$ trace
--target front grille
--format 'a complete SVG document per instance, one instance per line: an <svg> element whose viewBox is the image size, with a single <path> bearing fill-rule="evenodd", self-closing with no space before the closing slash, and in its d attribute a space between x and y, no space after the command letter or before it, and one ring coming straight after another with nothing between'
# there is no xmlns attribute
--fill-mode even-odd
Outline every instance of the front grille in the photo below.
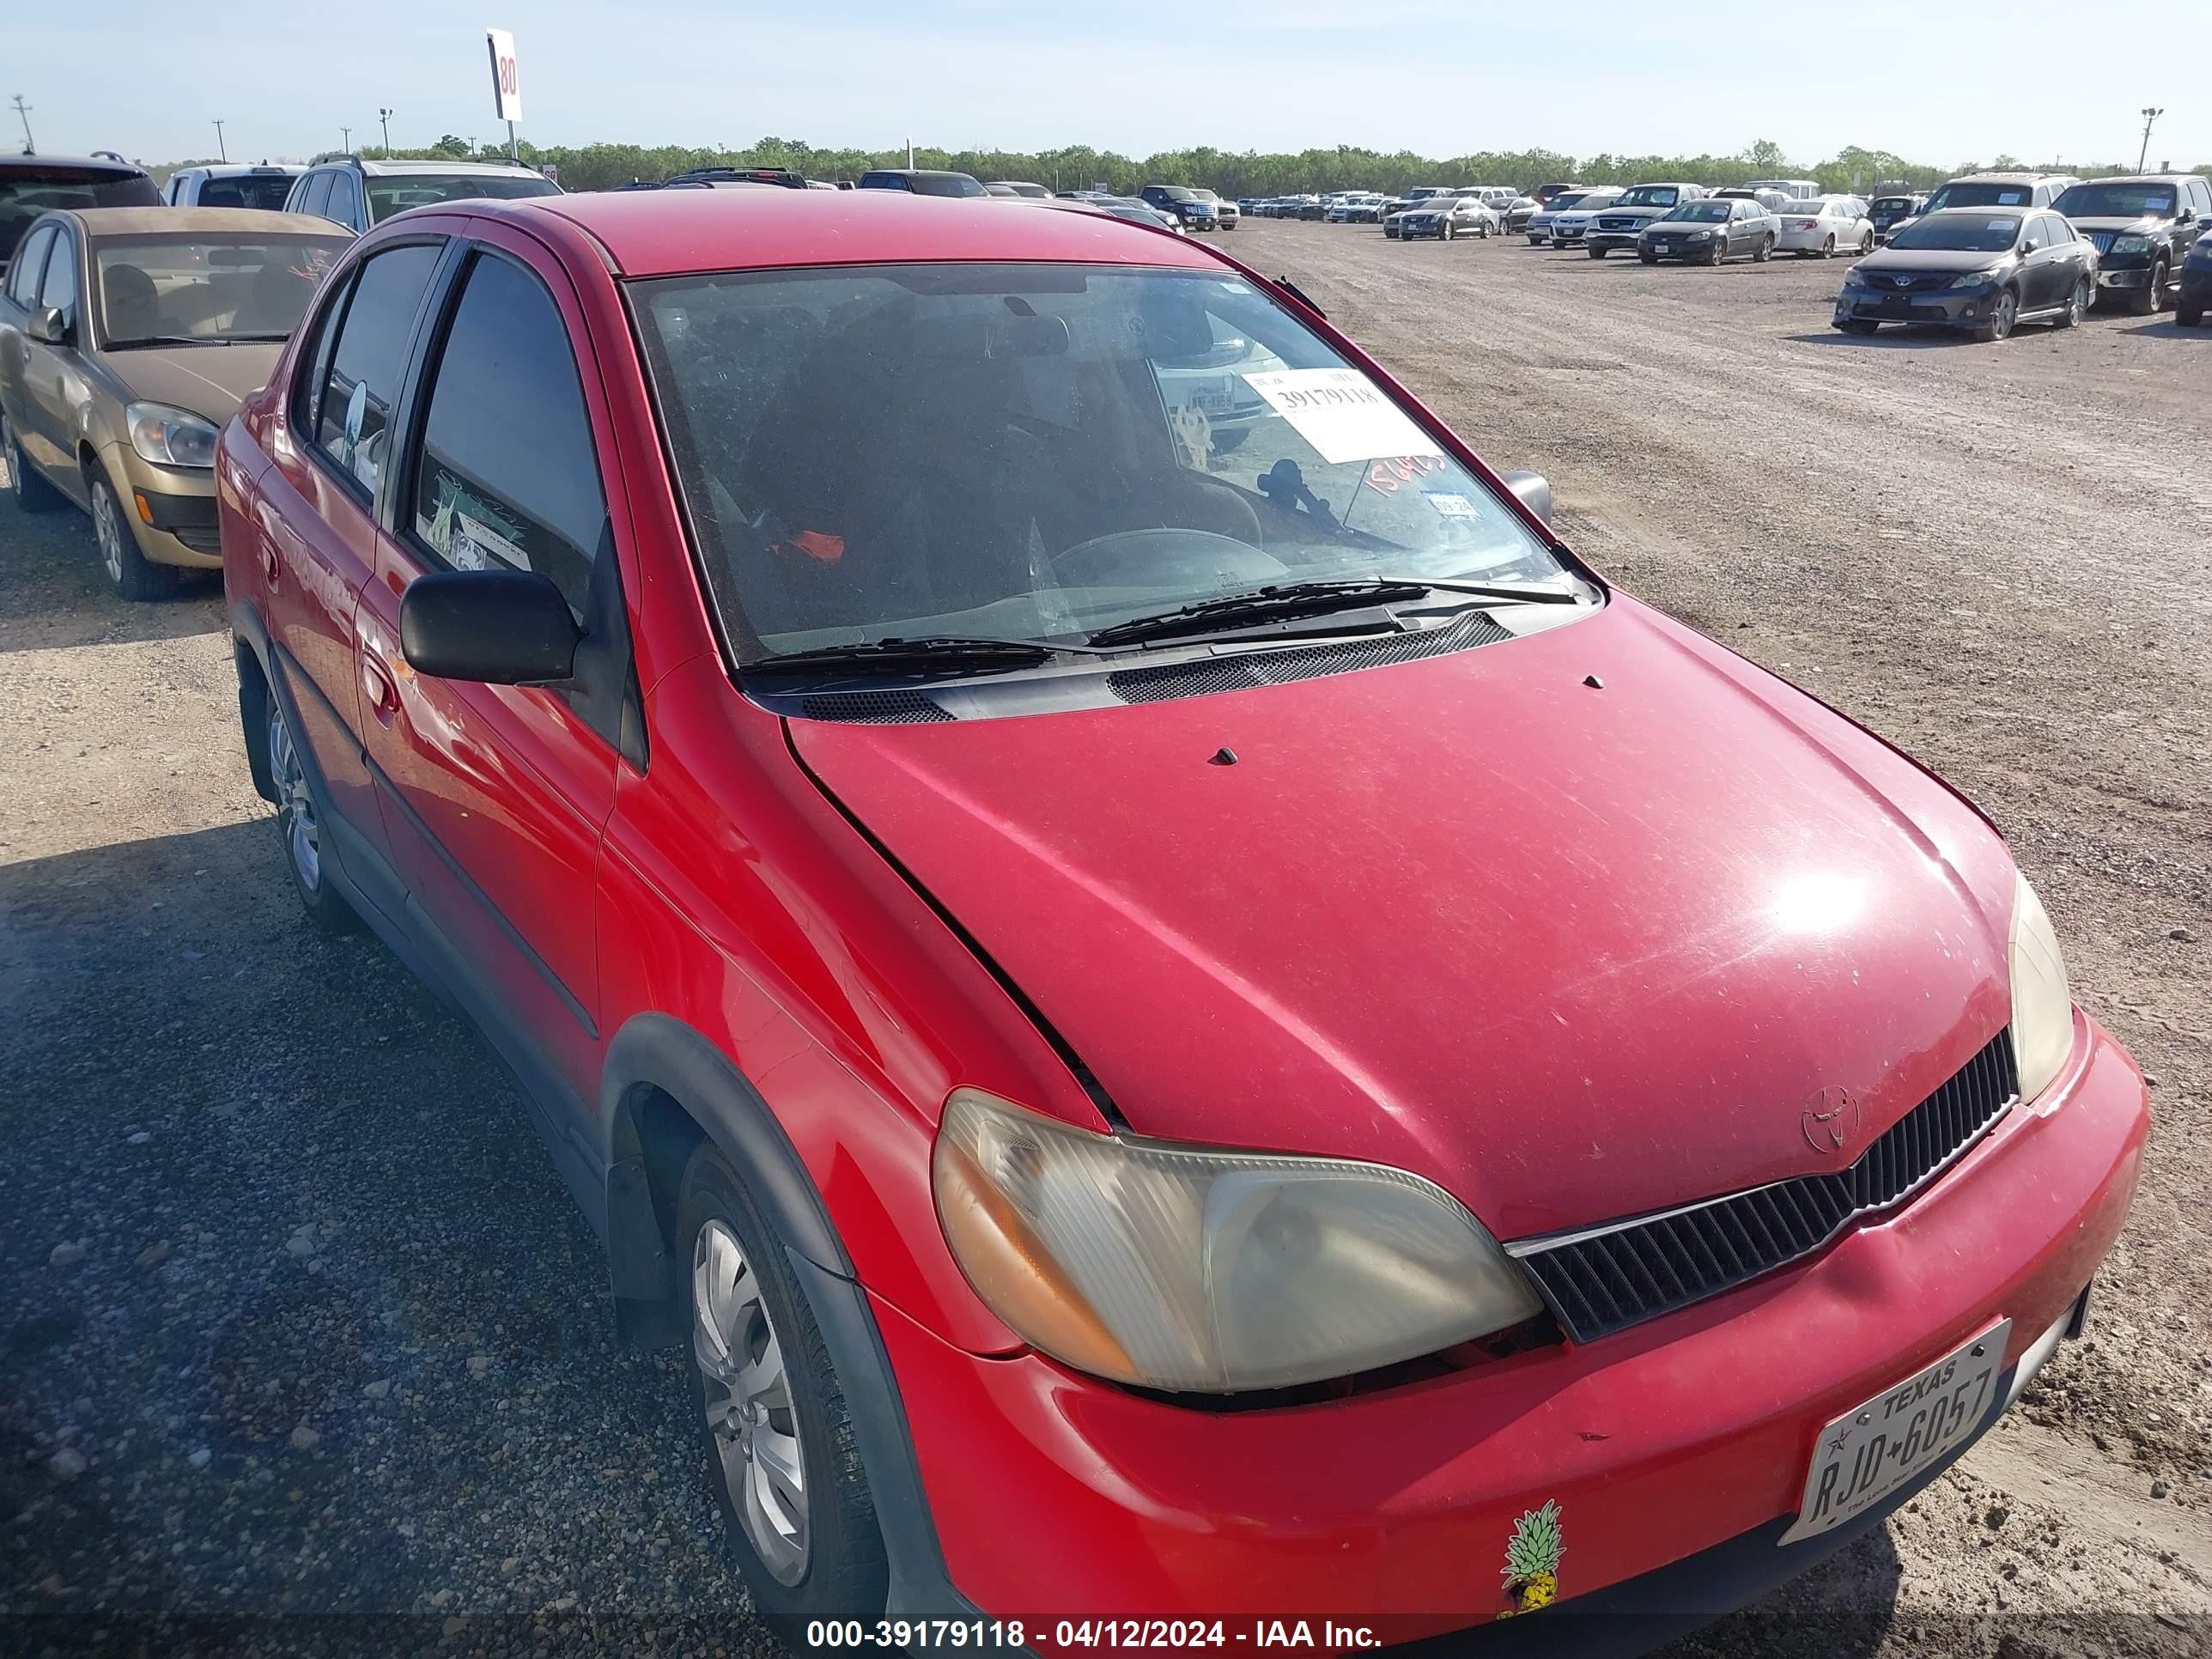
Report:
<svg viewBox="0 0 2212 1659"><path fill-rule="evenodd" d="M1113 672L1107 676L1109 688L1122 702L1139 703L1280 684L1439 655L1512 637L1510 631L1480 613L1471 613L1449 626L1301 648L1243 652L1235 655Z"/></svg>
<svg viewBox="0 0 2212 1659"><path fill-rule="evenodd" d="M1817 1250L1858 1217L1890 1207L1906 1199L1966 1151L2017 1100L2017 1078L2009 1033L2002 1030L1960 1071L1887 1130L1848 1169L1786 1180L1688 1207L1583 1233L1516 1243L1507 1249L1528 1266L1553 1311L1576 1341L1590 1341L1717 1294Z"/></svg>
<svg viewBox="0 0 2212 1659"><path fill-rule="evenodd" d="M1601 218L1595 222L1600 229L1616 231L1635 229L1642 222L1632 216Z"/></svg>
<svg viewBox="0 0 2212 1659"><path fill-rule="evenodd" d="M2115 233L2106 232L2099 232L2091 234L2089 239L2093 245L2100 254L2110 252Z"/></svg>

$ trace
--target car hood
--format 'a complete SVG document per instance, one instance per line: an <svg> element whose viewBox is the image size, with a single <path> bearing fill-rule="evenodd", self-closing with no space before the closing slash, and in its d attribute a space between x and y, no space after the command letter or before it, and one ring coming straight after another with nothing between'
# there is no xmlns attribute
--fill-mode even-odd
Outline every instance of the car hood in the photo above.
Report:
<svg viewBox="0 0 2212 1659"><path fill-rule="evenodd" d="M2172 221L2159 216L2068 216L2069 222L2081 233L2099 232L2128 233L2148 235L2167 234Z"/></svg>
<svg viewBox="0 0 2212 1659"><path fill-rule="evenodd" d="M1650 206L1610 206L1595 210L1595 214L1609 216L1633 217L1644 221L1656 220L1674 210L1671 207Z"/></svg>
<svg viewBox="0 0 2212 1659"><path fill-rule="evenodd" d="M134 400L164 404L202 416L219 427L229 419L245 397L264 386L282 354L283 343L254 342L225 345L131 349L105 353L101 360L111 373L128 388Z"/></svg>
<svg viewBox="0 0 2212 1659"><path fill-rule="evenodd" d="M2014 257L2009 252L1899 249L1893 245L1856 263L1852 270L1869 273L1904 272L1964 273L1992 267Z"/></svg>
<svg viewBox="0 0 2212 1659"><path fill-rule="evenodd" d="M1681 221L1668 220L1663 217L1650 221L1643 227L1646 232L1662 234L1686 234L1704 231L1725 230L1729 221Z"/></svg>
<svg viewBox="0 0 2212 1659"><path fill-rule="evenodd" d="M909 726L793 721L794 748L820 783L974 940L1091 1070L1136 1133L1180 1140L1370 1159L1437 1180L1506 1239L1591 1224L1828 1167L1802 1120L1824 1088L1851 1091L1870 1139L1930 1092L2005 1024L2011 861L1993 831L1944 787L1841 717L1658 614L1620 597L1594 616L1510 642L1304 682L1101 710Z"/></svg>

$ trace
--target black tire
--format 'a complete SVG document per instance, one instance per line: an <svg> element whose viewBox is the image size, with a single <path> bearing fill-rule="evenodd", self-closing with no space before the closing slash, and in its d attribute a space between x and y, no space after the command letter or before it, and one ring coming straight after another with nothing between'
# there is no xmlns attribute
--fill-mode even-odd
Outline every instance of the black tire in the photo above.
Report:
<svg viewBox="0 0 2212 1659"><path fill-rule="evenodd" d="M752 1542L730 1491L722 1443L708 1425L707 1376L696 1355L688 1367L694 1419L723 1519L730 1553L763 1621L795 1652L805 1652L805 1632L809 1621L828 1619L876 1620L887 1605L888 1569L873 1502L842 1389L821 1332L776 1236L759 1211L735 1167L711 1141L696 1150L684 1170L678 1201L677 1247L686 1268L686 1306L696 1331L699 1251L702 1231L715 1223L732 1235L756 1281L766 1334L781 1352L788 1396L788 1427L796 1434L806 1495L805 1557L794 1582L778 1576Z"/></svg>
<svg viewBox="0 0 2212 1659"><path fill-rule="evenodd" d="M2185 328L2196 328L2201 325L2203 311L2201 305L2177 301L2175 319L2178 325Z"/></svg>
<svg viewBox="0 0 2212 1659"><path fill-rule="evenodd" d="M2142 289L2130 291L2130 308L2133 314L2140 316L2153 315L2165 308L2168 266L2163 259L2153 263L2148 281Z"/></svg>
<svg viewBox="0 0 2212 1659"><path fill-rule="evenodd" d="M1770 234L1765 236L1754 255L1755 262L1765 263L1771 261L1776 249L1776 240L1773 234Z"/></svg>
<svg viewBox="0 0 2212 1659"><path fill-rule="evenodd" d="M1647 265L1655 265L1659 263L1658 254L1651 251L1640 249L1638 255L1640 262Z"/></svg>
<svg viewBox="0 0 2212 1659"><path fill-rule="evenodd" d="M1872 319L1850 318L1838 321L1835 326L1845 333L1859 336L1871 336L1877 332L1880 326L1879 321Z"/></svg>
<svg viewBox="0 0 2212 1659"><path fill-rule="evenodd" d="M319 811L307 781L301 748L281 706L268 686L257 678L252 689L258 696L241 698L241 709L248 722L247 742L259 744L260 757L271 784L279 847L294 891L308 919L321 930L337 936L358 931L359 918L332 883L324 862Z"/></svg>
<svg viewBox="0 0 2212 1659"><path fill-rule="evenodd" d="M20 509L27 514L52 512L67 504L67 497L42 474L32 469L15 441L12 428L7 425L4 416L0 416L0 456L3 456L9 472L13 498Z"/></svg>
<svg viewBox="0 0 2212 1659"><path fill-rule="evenodd" d="M2017 295L2008 289L2002 289L1992 302L1992 313L1985 322L1972 330L1972 337L1982 343L1994 343L2008 338L2016 326L2018 307Z"/></svg>
<svg viewBox="0 0 2212 1659"><path fill-rule="evenodd" d="M109 586L122 599L148 603L167 598L175 592L179 579L178 568L147 561L139 545L135 527L105 474L94 468L88 470L87 482L94 539Z"/></svg>
<svg viewBox="0 0 2212 1659"><path fill-rule="evenodd" d="M1606 246L1590 245L1587 250L1589 258L1595 260L1601 260L1606 258L1609 250Z"/></svg>
<svg viewBox="0 0 2212 1659"><path fill-rule="evenodd" d="M1706 263L1715 268L1722 267L1726 262L1728 255L1728 242L1725 232L1716 234L1709 251Z"/></svg>
<svg viewBox="0 0 2212 1659"><path fill-rule="evenodd" d="M1824 260L1832 258L1835 251L1835 239L1832 234L1826 237L1818 256Z"/></svg>
<svg viewBox="0 0 2212 1659"><path fill-rule="evenodd" d="M2056 319L2056 326L2062 329L2074 328L2086 319L2094 298L2094 285L2088 276L2085 276L2079 279L2069 295L2066 307Z"/></svg>

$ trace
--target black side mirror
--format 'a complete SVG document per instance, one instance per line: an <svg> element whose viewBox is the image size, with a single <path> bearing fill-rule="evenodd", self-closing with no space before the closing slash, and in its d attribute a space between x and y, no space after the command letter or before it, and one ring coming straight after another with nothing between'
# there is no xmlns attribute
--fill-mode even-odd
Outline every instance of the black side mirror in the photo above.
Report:
<svg viewBox="0 0 2212 1659"><path fill-rule="evenodd" d="M1540 520L1548 525L1553 512L1553 499L1552 490L1545 476L1532 471L1522 470L1502 474L1503 481L1518 499Z"/></svg>
<svg viewBox="0 0 2212 1659"><path fill-rule="evenodd" d="M405 589L400 605L400 641L405 660L418 672L435 678L493 684L547 684L572 678L576 651L582 636L566 600L549 578L531 571L493 569L471 572L436 572L418 578Z"/></svg>
<svg viewBox="0 0 2212 1659"><path fill-rule="evenodd" d="M69 330L61 309L52 307L42 307L33 313L27 325L27 332L33 340L45 343L58 345L68 343Z"/></svg>

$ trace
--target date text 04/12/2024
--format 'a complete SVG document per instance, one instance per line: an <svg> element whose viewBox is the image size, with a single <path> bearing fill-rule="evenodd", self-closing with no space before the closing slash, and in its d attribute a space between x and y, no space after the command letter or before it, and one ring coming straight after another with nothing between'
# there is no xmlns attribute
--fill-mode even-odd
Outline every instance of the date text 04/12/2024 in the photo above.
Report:
<svg viewBox="0 0 2212 1659"><path fill-rule="evenodd" d="M1091 1618L1028 1623L1018 1620L822 1620L810 1622L805 1637L810 1649L886 1649L961 1648L1018 1650L1034 1644L1063 1649L1212 1648L1292 1649L1337 1651L1378 1648L1384 1641L1370 1626L1301 1619L1186 1620Z"/></svg>

